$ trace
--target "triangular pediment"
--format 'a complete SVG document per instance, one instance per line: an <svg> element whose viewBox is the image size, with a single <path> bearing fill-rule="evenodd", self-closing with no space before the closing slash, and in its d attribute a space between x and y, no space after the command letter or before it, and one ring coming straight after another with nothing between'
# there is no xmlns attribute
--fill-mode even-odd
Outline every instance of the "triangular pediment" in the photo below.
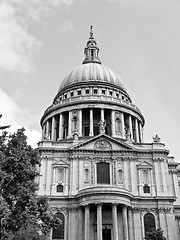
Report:
<svg viewBox="0 0 180 240"><path fill-rule="evenodd" d="M115 139L105 134L100 134L90 139L82 141L82 142L75 145L70 148L70 149L74 149L91 150L100 150L108 151L130 150L135 150L135 148L134 148L128 144L124 141L120 139Z"/></svg>
<svg viewBox="0 0 180 240"><path fill-rule="evenodd" d="M55 159L52 165L55 166L67 166L68 165L67 161L60 159Z"/></svg>
<svg viewBox="0 0 180 240"><path fill-rule="evenodd" d="M140 169L142 169L145 168L143 169L148 168L152 168L153 167L152 164L146 161L143 161L139 163L138 162L137 167Z"/></svg>

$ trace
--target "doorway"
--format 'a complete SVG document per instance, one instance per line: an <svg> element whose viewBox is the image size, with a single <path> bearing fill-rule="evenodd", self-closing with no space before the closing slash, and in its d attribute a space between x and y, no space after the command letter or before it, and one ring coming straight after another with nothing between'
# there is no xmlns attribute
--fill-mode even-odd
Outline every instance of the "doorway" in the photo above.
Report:
<svg viewBox="0 0 180 240"><path fill-rule="evenodd" d="M103 240L111 240L111 229L104 228L106 229L102 229L103 233L102 236L103 234Z"/></svg>

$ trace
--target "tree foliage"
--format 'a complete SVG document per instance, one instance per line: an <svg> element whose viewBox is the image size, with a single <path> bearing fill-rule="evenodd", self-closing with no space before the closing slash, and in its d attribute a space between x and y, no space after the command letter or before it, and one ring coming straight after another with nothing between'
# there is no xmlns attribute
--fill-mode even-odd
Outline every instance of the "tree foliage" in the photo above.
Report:
<svg viewBox="0 0 180 240"><path fill-rule="evenodd" d="M37 198L36 194L37 188L36 180L39 174L37 167L40 164L37 150L34 150L31 146L27 144L27 138L24 132L26 130L22 128L17 130L17 132L9 135L5 131L0 137L0 188L1 192L0 205L1 233L1 239L16 239L20 240L33 239L33 240L40 239L40 232L45 236L48 236L52 227L56 225L57 221L53 219L53 215L50 211L47 198L43 197Z"/></svg>
<svg viewBox="0 0 180 240"><path fill-rule="evenodd" d="M153 229L146 234L145 240L166 240L166 239L163 235L163 230L160 228L156 229L158 230L154 229Z"/></svg>

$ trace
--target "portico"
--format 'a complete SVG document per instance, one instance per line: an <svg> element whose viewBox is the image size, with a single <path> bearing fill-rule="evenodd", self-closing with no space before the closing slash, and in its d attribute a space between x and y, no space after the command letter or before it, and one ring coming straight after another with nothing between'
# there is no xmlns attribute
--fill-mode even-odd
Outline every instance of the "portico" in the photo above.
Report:
<svg viewBox="0 0 180 240"><path fill-rule="evenodd" d="M86 205L80 206L79 217L80 219L84 219L84 223L81 221L79 221L79 228L82 229L82 224L84 224L84 234L82 234L82 231L79 231L79 240L89 240L93 239L102 240L117 240L120 233L124 235L122 239L128 239L133 240L133 227L129 228L127 226L133 226L133 220L132 215L133 213L131 207L121 204L115 203L107 203L99 202L97 203L91 203ZM117 223L121 223L120 225Z"/></svg>

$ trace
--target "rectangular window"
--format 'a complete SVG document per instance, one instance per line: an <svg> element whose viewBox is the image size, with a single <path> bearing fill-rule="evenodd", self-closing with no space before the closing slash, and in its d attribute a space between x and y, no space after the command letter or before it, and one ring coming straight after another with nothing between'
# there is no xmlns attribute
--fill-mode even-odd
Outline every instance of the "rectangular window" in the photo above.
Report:
<svg viewBox="0 0 180 240"><path fill-rule="evenodd" d="M57 182L64 182L64 169L59 168L59 169L56 170L56 174L58 174L56 176Z"/></svg>
<svg viewBox="0 0 180 240"><path fill-rule="evenodd" d="M110 172L109 163L102 162L98 162L100 163L97 163L97 183L100 184L110 184Z"/></svg>
<svg viewBox="0 0 180 240"><path fill-rule="evenodd" d="M105 95L105 90L102 90L102 94Z"/></svg>
<svg viewBox="0 0 180 240"><path fill-rule="evenodd" d="M72 92L70 94L72 98L74 96L74 92Z"/></svg>
<svg viewBox="0 0 180 240"><path fill-rule="evenodd" d="M94 89L94 94L97 94L98 93L97 89Z"/></svg>
<svg viewBox="0 0 180 240"><path fill-rule="evenodd" d="M86 89L85 93L88 94L89 94L89 89Z"/></svg>
<svg viewBox="0 0 180 240"><path fill-rule="evenodd" d="M77 93L79 95L81 95L81 90L78 90Z"/></svg>

